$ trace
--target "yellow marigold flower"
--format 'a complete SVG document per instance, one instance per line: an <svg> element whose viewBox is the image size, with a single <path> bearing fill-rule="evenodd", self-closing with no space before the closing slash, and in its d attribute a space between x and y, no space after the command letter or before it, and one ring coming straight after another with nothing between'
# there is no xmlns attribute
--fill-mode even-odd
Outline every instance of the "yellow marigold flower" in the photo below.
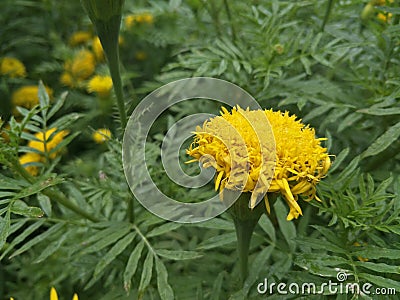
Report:
<svg viewBox="0 0 400 300"><path fill-rule="evenodd" d="M96 92L99 96L103 98L109 96L110 93L113 86L113 84L112 80L110 76L106 76L96 75L89 81L87 86L87 90L89 93Z"/></svg>
<svg viewBox="0 0 400 300"><path fill-rule="evenodd" d="M73 47L79 45L84 44L89 41L92 37L92 35L90 32L84 31L78 31L74 33L73 33L69 40L69 45Z"/></svg>
<svg viewBox="0 0 400 300"><path fill-rule="evenodd" d="M38 86L34 85L29 85L31 86L26 86L22 87L15 91L12 95L12 103L16 106L21 106L27 108L31 108L38 104L39 103L38 90ZM53 92L49 87L45 87L46 90L50 98L52 98Z"/></svg>
<svg viewBox="0 0 400 300"><path fill-rule="evenodd" d="M143 51L137 51L135 54L135 59L139 61L142 61L146 60L147 56L147 53Z"/></svg>
<svg viewBox="0 0 400 300"><path fill-rule="evenodd" d="M72 78L76 79L76 80L80 81L84 80L88 78L94 73L95 67L95 57L93 53L88 50L83 50L79 51L74 57L72 61L67 61L64 67L67 72L71 74Z"/></svg>
<svg viewBox="0 0 400 300"><path fill-rule="evenodd" d="M29 141L27 146L35 149L43 153L49 153L55 148L63 141L64 137L68 135L70 133L66 130L63 130L56 133L57 128L51 128L44 133L40 132L35 134L36 139L38 139L38 141L34 140ZM50 158L54 159L57 155L61 149L59 149L59 150L50 154Z"/></svg>
<svg viewBox="0 0 400 300"><path fill-rule="evenodd" d="M58 295L56 290L53 286L50 291L50 300L58 300ZM78 297L78 296L75 292L72 299L73 300L79 300Z"/></svg>
<svg viewBox="0 0 400 300"><path fill-rule="evenodd" d="M76 84L71 74L67 72L63 72L60 77L60 82L64 85L72 88L76 87Z"/></svg>
<svg viewBox="0 0 400 300"><path fill-rule="evenodd" d="M388 14L382 13L378 13L377 18L379 20L385 23L391 22L390 21L392 17L392 13L386 13Z"/></svg>
<svg viewBox="0 0 400 300"><path fill-rule="evenodd" d="M102 128L97 130L93 133L92 137L95 142L99 144L103 143L111 138L112 135L110 130L105 128Z"/></svg>
<svg viewBox="0 0 400 300"><path fill-rule="evenodd" d="M19 162L26 170L29 173L33 176L36 176L38 173L38 166L28 165L27 167L27 164L38 162L42 161L42 156L36 153L30 152L24 154L19 157Z"/></svg>
<svg viewBox="0 0 400 300"><path fill-rule="evenodd" d="M154 18L152 14L148 13L142 13L144 14L140 14L130 15L126 16L125 21L124 20L126 28L130 28L133 26L137 24L142 24L144 23L149 24L153 24L154 20Z"/></svg>
<svg viewBox="0 0 400 300"><path fill-rule="evenodd" d="M241 182L247 177L247 181L244 186L243 191L261 194L264 189L256 186L259 176L262 183L267 182L265 177L268 173L268 169L273 170L273 177L267 192L280 192L284 197L290 209L287 220L291 220L303 214L297 202L299 195L304 196L307 201L314 199L319 200L316 194L316 185L321 178L325 176L330 166L330 159L326 149L320 145L322 139L315 138L315 130L301 123L301 120L297 120L295 115L291 116L286 112L267 110L263 111L259 110L254 111L244 110L239 107L235 107L229 112L223 108L221 115L206 121L202 127L197 126L194 141L187 151L187 154L202 162L203 167L214 167L217 172L215 180L215 188L221 190L226 189L235 189L235 185ZM271 126L275 140L276 150L275 168L268 166L268 162L263 164L263 151L269 152L268 145L272 141L264 141L258 138L253 128L254 124L260 123L262 117L261 112L265 114ZM246 145L247 157L239 155L235 162L243 165L242 170L233 170L230 157L232 153L240 153L234 148L243 144L235 144L234 134L240 134ZM224 144L218 136L222 135L233 137ZM268 211L270 210L268 200L265 196L265 204ZM247 165L248 173L244 172ZM264 149L259 149L261 144ZM228 186L228 181L233 183Z"/></svg>
<svg viewBox="0 0 400 300"><path fill-rule="evenodd" d="M0 72L1 74L6 75L12 78L21 77L25 77L26 75L26 70L24 64L19 60L15 58L9 57L5 57L0 60Z"/></svg>
<svg viewBox="0 0 400 300"><path fill-rule="evenodd" d="M95 56L97 61L99 61L99 62L104 60L104 54L102 46L100 40L98 36L96 36L92 41L92 50Z"/></svg>

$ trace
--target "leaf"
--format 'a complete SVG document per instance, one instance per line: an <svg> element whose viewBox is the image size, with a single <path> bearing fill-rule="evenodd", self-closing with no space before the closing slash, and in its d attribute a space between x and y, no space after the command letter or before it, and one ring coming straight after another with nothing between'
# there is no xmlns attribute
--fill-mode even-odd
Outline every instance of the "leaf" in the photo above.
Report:
<svg viewBox="0 0 400 300"><path fill-rule="evenodd" d="M49 178L43 181L39 181L25 188L15 195L14 199L19 199L27 197L36 194L45 189L63 182L64 181L62 178L56 177L54 178Z"/></svg>
<svg viewBox="0 0 400 300"><path fill-rule="evenodd" d="M392 143L399 139L400 135L400 122L398 122L398 123L392 126L369 146L368 149L361 154L361 158L365 158L367 157L376 155L380 153L390 146Z"/></svg>
<svg viewBox="0 0 400 300"><path fill-rule="evenodd" d="M13 240L7 248L3 253L0 258L1 261L9 252L13 250L13 248L21 242L25 240L27 237L41 226L44 224L45 220L41 219L40 219L25 229L23 232L13 239Z"/></svg>
<svg viewBox="0 0 400 300"><path fill-rule="evenodd" d="M50 99L48 94L42 81L39 82L38 94L39 102L43 119L46 120L46 114L50 104Z"/></svg>
<svg viewBox="0 0 400 300"><path fill-rule="evenodd" d="M293 252L296 246L295 237L296 239L296 229L293 223L286 220L287 210L286 212L286 207L283 205L282 201L276 201L275 205L274 206L277 216L279 227L282 233L286 240L290 250Z"/></svg>
<svg viewBox="0 0 400 300"><path fill-rule="evenodd" d="M10 229L10 210L8 210L4 218L0 217L0 251L1 251L7 239Z"/></svg>
<svg viewBox="0 0 400 300"><path fill-rule="evenodd" d="M131 228L128 224L124 227L117 226L108 231L108 229L98 232L95 236L97 242L81 251L81 255L89 254L90 253L99 251L103 249L109 245L112 244L124 236L129 232Z"/></svg>
<svg viewBox="0 0 400 300"><path fill-rule="evenodd" d="M13 253L10 257L10 259L28 250L35 245L43 241L52 235L58 232L64 225L64 223L60 223L53 226L49 229L47 230L43 233L34 237L34 238L30 240L20 248Z"/></svg>
<svg viewBox="0 0 400 300"><path fill-rule="evenodd" d="M143 269L141 278L139 286L139 294L143 294L144 291L149 284L151 279L152 273L153 263L153 259L154 257L152 252L150 250L147 255L143 265Z"/></svg>
<svg viewBox="0 0 400 300"><path fill-rule="evenodd" d="M12 213L16 214L21 215L32 218L38 218L42 217L44 213L43 212L40 208L36 207L30 207L24 202L20 200L16 200L12 205L11 210Z"/></svg>
<svg viewBox="0 0 400 300"><path fill-rule="evenodd" d="M168 273L166 268L162 261L158 258L156 256L155 263L156 261L157 279L157 285L160 296L162 300L172 300L174 299L174 295L173 291L171 287L168 283Z"/></svg>
<svg viewBox="0 0 400 300"><path fill-rule="evenodd" d="M65 234L63 235L52 242L42 251L40 255L34 262L35 263L39 263L45 260L50 256L56 252L61 246L66 239L67 238L67 234Z"/></svg>
<svg viewBox="0 0 400 300"><path fill-rule="evenodd" d="M369 269L373 271L379 272L382 273L387 273L400 274L400 266L394 265L388 265L384 263L361 262L360 262L354 262L357 266Z"/></svg>
<svg viewBox="0 0 400 300"><path fill-rule="evenodd" d="M272 242L275 242L276 240L275 228L267 215L262 215L258 223L260 226L264 231L270 238Z"/></svg>
<svg viewBox="0 0 400 300"><path fill-rule="evenodd" d="M49 197L40 193L36 195L39 203L45 214L49 217L51 217L52 213L52 207L51 202Z"/></svg>
<svg viewBox="0 0 400 300"><path fill-rule="evenodd" d="M364 246L363 249L357 250L352 253L353 255L358 256L365 257L369 259L376 259L383 258L394 259L398 259L400 256L400 250L394 249L390 249L382 248L374 246Z"/></svg>
<svg viewBox="0 0 400 300"><path fill-rule="evenodd" d="M50 119L53 115L59 111L59 110L63 105L68 94L68 92L63 92L56 102L53 104L50 110L47 115L47 118Z"/></svg>
<svg viewBox="0 0 400 300"><path fill-rule="evenodd" d="M95 278L99 276L102 271L123 251L125 250L127 246L129 246L135 237L136 236L136 232L131 232L123 238L116 243L105 256L101 258L101 259L96 266L95 270L93 275Z"/></svg>
<svg viewBox="0 0 400 300"><path fill-rule="evenodd" d="M131 286L131 280L135 273L137 268L138 262L141 256L142 251L144 246L144 241L142 240L135 248L133 252L132 252L130 256L124 272L123 279L124 277L124 287L126 291L129 291Z"/></svg>
<svg viewBox="0 0 400 300"><path fill-rule="evenodd" d="M327 251L332 251L338 253L345 254L346 250L326 240L319 239L317 238L312 238L303 236L297 238L297 243L301 245L307 246L313 249L319 249Z"/></svg>
<svg viewBox="0 0 400 300"><path fill-rule="evenodd" d="M211 300L217 300L221 299L221 293L224 276L226 273L227 272L223 271L219 273L213 284L213 288L211 294Z"/></svg>
<svg viewBox="0 0 400 300"><path fill-rule="evenodd" d="M220 235L212 237L201 243L198 247L198 249L211 249L233 243L236 241L236 233L232 232L234 233L227 233Z"/></svg>
<svg viewBox="0 0 400 300"><path fill-rule="evenodd" d="M271 245L266 247L261 251L257 254L257 256L252 263L251 266L249 274L245 282L243 287L243 291L247 294L249 293L250 289L253 285L259 278L259 275L262 269L264 269L266 265L268 260L272 253L274 249L274 245Z"/></svg>
<svg viewBox="0 0 400 300"><path fill-rule="evenodd" d="M146 233L146 237L153 237L157 236L162 235L165 233L172 231L182 226L182 224L180 223L166 223L154 229L147 234Z"/></svg>
<svg viewBox="0 0 400 300"><path fill-rule="evenodd" d="M383 108L375 107L370 107L372 108L361 109L357 111L357 112L366 114L382 116L385 115L389 115L400 114L400 107Z"/></svg>
<svg viewBox="0 0 400 300"><path fill-rule="evenodd" d="M227 230L234 230L234 227L233 222L230 222L226 220L219 218L214 218L203 222L190 224L190 226L194 226L199 227L212 229Z"/></svg>
<svg viewBox="0 0 400 300"><path fill-rule="evenodd" d="M369 282L379 286L389 288L394 289L399 292L400 288L400 282L392 280L393 279L386 278L379 276L374 275L365 273L358 273L358 276L361 278L368 280Z"/></svg>
<svg viewBox="0 0 400 300"><path fill-rule="evenodd" d="M173 250L159 249L155 249L156 253L161 256L172 260L181 260L194 259L199 258L203 256L201 253L193 251Z"/></svg>

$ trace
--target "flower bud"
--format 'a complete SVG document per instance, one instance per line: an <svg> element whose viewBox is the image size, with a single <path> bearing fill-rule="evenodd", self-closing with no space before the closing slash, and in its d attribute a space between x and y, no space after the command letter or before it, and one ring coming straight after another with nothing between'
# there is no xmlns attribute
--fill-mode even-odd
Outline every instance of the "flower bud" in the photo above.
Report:
<svg viewBox="0 0 400 300"><path fill-rule="evenodd" d="M113 17L113 16L117 16L122 14L122 9L124 4L124 0L81 0L82 5L89 17L94 24L97 21L107 21Z"/></svg>

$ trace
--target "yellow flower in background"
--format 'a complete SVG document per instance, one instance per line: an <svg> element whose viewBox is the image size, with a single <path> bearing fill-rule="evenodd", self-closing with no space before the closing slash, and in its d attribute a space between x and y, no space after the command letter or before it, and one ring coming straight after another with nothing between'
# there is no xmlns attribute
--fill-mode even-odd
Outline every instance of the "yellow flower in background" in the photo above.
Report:
<svg viewBox="0 0 400 300"><path fill-rule="evenodd" d="M64 85L72 88L76 87L76 83L73 78L71 74L67 72L63 72L60 77L60 82Z"/></svg>
<svg viewBox="0 0 400 300"><path fill-rule="evenodd" d="M24 64L19 60L15 58L9 57L3 57L0 61L0 74L5 75L6 75L12 78L21 77L25 77L26 75L26 70Z"/></svg>
<svg viewBox="0 0 400 300"><path fill-rule="evenodd" d="M147 56L147 53L143 51L137 51L135 54L135 59L139 61L142 61L146 60Z"/></svg>
<svg viewBox="0 0 400 300"><path fill-rule="evenodd" d="M377 18L379 20L385 23L387 23L391 21L393 15L391 14L393 13L378 13Z"/></svg>
<svg viewBox="0 0 400 300"><path fill-rule="evenodd" d="M92 39L92 50L95 56L96 60L100 62L104 60L104 54L102 46L100 40L98 36L97 36Z"/></svg>
<svg viewBox="0 0 400 300"><path fill-rule="evenodd" d="M36 153L30 152L24 154L19 157L19 162L26 170L29 173L33 176L36 176L38 173L38 166L28 165L27 167L27 164L38 162L41 162L42 160L42 156Z"/></svg>
<svg viewBox="0 0 400 300"><path fill-rule="evenodd" d="M84 31L78 31L74 33L73 33L69 39L69 45L73 47L76 46L87 43L92 37L92 35L90 32Z"/></svg>
<svg viewBox="0 0 400 300"><path fill-rule="evenodd" d="M95 58L93 53L88 50L83 49L78 52L74 57L72 61L68 61L65 65L65 70L70 73L73 78L79 81L84 80L88 78L94 73L95 67Z"/></svg>
<svg viewBox="0 0 400 300"><path fill-rule="evenodd" d="M92 137L95 142L99 144L103 143L111 138L112 135L110 130L105 128L102 128L97 130L93 133Z"/></svg>
<svg viewBox="0 0 400 300"><path fill-rule="evenodd" d="M12 102L14 106L21 106L29 109L40 103L39 102L38 91L38 86L34 85L28 85L30 86L25 86L20 88L13 93L12 96ZM53 90L49 87L45 87L46 91L51 99L53 95Z"/></svg>
<svg viewBox="0 0 400 300"><path fill-rule="evenodd" d="M53 286L50 291L50 300L58 300L58 297L56 289ZM78 297L78 296L75 292L72 299L73 300L79 300Z"/></svg>
<svg viewBox="0 0 400 300"><path fill-rule="evenodd" d="M144 13L140 14L133 14L126 16L125 21L125 25L127 28L131 28L133 26L137 24L153 24L154 22L154 17L152 14L148 13Z"/></svg>
<svg viewBox="0 0 400 300"><path fill-rule="evenodd" d="M194 157L194 161L201 161L204 167L213 166L216 170L215 187L221 190L225 188L234 189L235 185L247 178L243 191L248 192L262 193L262 187L258 192L254 189L261 173L261 182L266 182L263 168L268 167L268 161L266 166L262 164L263 159L260 147L265 141L260 142L252 126L262 121L260 111L265 114L271 126L275 140L276 152L275 166L272 180L267 192L278 192L282 194L290 209L287 220L292 220L302 214L301 209L297 202L299 195L304 196L306 201L319 198L316 195L316 185L321 178L325 176L330 166L330 159L326 149L319 145L323 139L315 138L315 130L302 124L300 120L296 120L296 116L289 116L288 112L283 113L279 111L265 110L250 111L236 107L230 112L223 108L221 115L206 121L202 127L197 126L194 141L187 151L190 156ZM248 157L241 157L235 162L243 165L243 169L232 174L230 151L236 147L243 147L243 145L234 142L238 133L244 141L248 152ZM222 135L232 137L227 146L216 136ZM270 209L267 197L265 197L265 204L268 212ZM263 145L264 151L270 151L267 146ZM243 171L248 165L248 175ZM232 186L227 185L228 181L232 182ZM242 149L233 151L239 153ZM266 145L271 144L268 140ZM227 127L227 122L231 125Z"/></svg>
<svg viewBox="0 0 400 300"><path fill-rule="evenodd" d="M112 80L110 76L106 76L96 75L89 81L87 86L87 90L90 94L94 92L98 94L98 96L104 98L109 96L112 88L113 84Z"/></svg>
<svg viewBox="0 0 400 300"><path fill-rule="evenodd" d="M58 146L69 133L67 130L62 130L56 133L57 128L51 128L44 133L40 132L35 134L37 141L31 139L28 143L28 147L35 149L41 152L42 153L48 153ZM61 150L60 148L59 150L50 154L50 158L54 159Z"/></svg>

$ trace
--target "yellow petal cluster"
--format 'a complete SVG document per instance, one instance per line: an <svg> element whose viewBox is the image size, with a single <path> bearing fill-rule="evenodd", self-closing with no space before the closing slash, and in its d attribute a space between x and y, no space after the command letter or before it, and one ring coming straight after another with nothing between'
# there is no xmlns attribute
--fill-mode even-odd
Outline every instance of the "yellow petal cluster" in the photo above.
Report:
<svg viewBox="0 0 400 300"><path fill-rule="evenodd" d="M30 164L43 161L41 155L40 155L36 153L30 152L24 154L19 157L19 162L26 170L29 173L33 176L36 176L38 173L38 166L32 165L30 165Z"/></svg>
<svg viewBox="0 0 400 300"><path fill-rule="evenodd" d="M94 72L96 66L96 62L94 54L90 50L82 49L74 56L72 60L66 61L64 65L64 73L61 75L60 80L63 84L71 87L75 87L81 82L89 78Z"/></svg>
<svg viewBox="0 0 400 300"><path fill-rule="evenodd" d="M153 24L154 20L154 16L152 14L148 13L144 13L140 14L133 14L126 16L125 21L125 25L127 28L131 28L133 26L137 24Z"/></svg>
<svg viewBox="0 0 400 300"><path fill-rule="evenodd" d="M97 61L100 62L104 60L104 51L99 38L98 36L97 36L92 39L92 50L94 54Z"/></svg>
<svg viewBox="0 0 400 300"><path fill-rule="evenodd" d="M50 300L58 300L58 295L56 290L53 286L50 291ZM75 292L72 299L73 300L79 300L78 297L78 296Z"/></svg>
<svg viewBox="0 0 400 300"><path fill-rule="evenodd" d="M101 98L109 97L113 84L112 80L110 76L106 76L96 75L88 82L87 87L87 91L90 93L96 92Z"/></svg>
<svg viewBox="0 0 400 300"><path fill-rule="evenodd" d="M101 144L110 139L112 135L110 130L105 128L100 128L93 133L92 137L95 142L99 144Z"/></svg>
<svg viewBox="0 0 400 300"><path fill-rule="evenodd" d="M1 59L0 60L0 74L8 76L12 78L21 77L25 77L26 75L26 70L24 64L19 60L15 58L11 57L5 57Z"/></svg>
<svg viewBox="0 0 400 300"><path fill-rule="evenodd" d="M330 166L330 159L326 149L320 145L322 140L315 137L315 130L301 123L301 120L297 120L295 115L291 116L286 112L267 110L244 110L239 107L234 107L230 113L224 108L221 115L206 121L202 127L197 127L194 141L186 152L195 159L191 161L199 161L206 167L214 167L217 172L215 182L215 187L232 189L234 186L226 184L231 181L235 183L242 181L247 177L243 191L261 193L262 189L256 185L258 180L268 185L267 176L272 171L272 180L267 192L278 192L283 195L290 209L287 219L292 220L303 213L297 202L299 195L304 196L305 200L317 199L315 186L318 182L327 172ZM272 128L275 144L275 158L269 158L269 162L273 164L272 168L262 152L271 152L270 146L274 141L263 139L271 139L268 135L260 137L259 131L255 132L252 128L261 123L263 115L267 118ZM220 136L227 136L232 135L233 140L238 133L245 142L248 157L231 158L232 153L236 152L234 143L221 140ZM232 175L232 162L242 164L244 171L247 167L247 172L236 171ZM269 212L269 201L265 197L265 204Z"/></svg>
<svg viewBox="0 0 400 300"><path fill-rule="evenodd" d="M20 88L13 93L12 96L12 102L14 106L21 106L29 109L40 103L39 102L38 91L38 86L34 85L28 85L30 86L25 86ZM53 92L49 87L45 87L46 91L50 98L52 98Z"/></svg>
<svg viewBox="0 0 400 300"><path fill-rule="evenodd" d="M52 128L48 130L45 133L41 132L35 134L35 138L38 140L30 140L28 143L28 147L35 149L42 153L49 153L55 148L63 141L64 137L68 135L70 133L66 130L62 130L56 133L57 129L58 128ZM54 159L59 152L60 151L57 151L50 154L49 157L53 159L53 157Z"/></svg>
<svg viewBox="0 0 400 300"><path fill-rule="evenodd" d="M84 31L78 31L74 33L73 33L69 39L69 45L73 47L87 43L92 38L92 34L90 32Z"/></svg>
<svg viewBox="0 0 400 300"><path fill-rule="evenodd" d="M67 130L62 130L57 132L57 128L51 128L44 133L42 132L37 133L33 136L35 136L36 140L30 140L27 146L38 151L36 152L29 152L19 157L19 162L31 175L36 176L38 173L38 166L25 165L34 162L44 162L46 153L50 159L54 159L63 149L57 149L57 151L51 151L54 149L60 144L69 133Z"/></svg>

